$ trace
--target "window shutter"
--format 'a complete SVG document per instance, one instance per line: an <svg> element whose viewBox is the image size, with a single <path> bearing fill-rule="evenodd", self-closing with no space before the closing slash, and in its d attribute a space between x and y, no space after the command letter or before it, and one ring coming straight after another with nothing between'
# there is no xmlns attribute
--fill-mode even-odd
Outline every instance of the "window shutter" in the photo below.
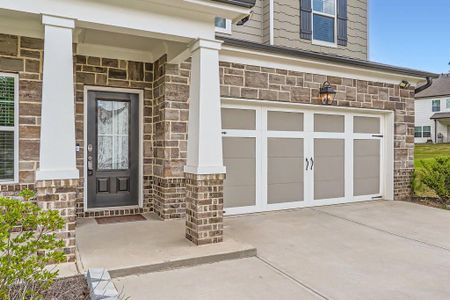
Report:
<svg viewBox="0 0 450 300"><path fill-rule="evenodd" d="M312 40L312 11L311 0L300 0L300 37L301 39Z"/></svg>
<svg viewBox="0 0 450 300"><path fill-rule="evenodd" d="M337 0L337 41L338 45L343 46L347 46L347 40L348 42L347 33L347 0Z"/></svg>

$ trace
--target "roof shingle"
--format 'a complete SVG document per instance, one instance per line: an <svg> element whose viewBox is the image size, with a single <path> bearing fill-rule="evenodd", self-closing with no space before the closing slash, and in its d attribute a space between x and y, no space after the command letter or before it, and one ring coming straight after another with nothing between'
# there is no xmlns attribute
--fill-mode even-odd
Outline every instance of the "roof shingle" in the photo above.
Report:
<svg viewBox="0 0 450 300"><path fill-rule="evenodd" d="M416 94L416 98L438 97L439 96L450 96L450 74L442 74L437 78L433 79L432 85L428 88L421 92Z"/></svg>

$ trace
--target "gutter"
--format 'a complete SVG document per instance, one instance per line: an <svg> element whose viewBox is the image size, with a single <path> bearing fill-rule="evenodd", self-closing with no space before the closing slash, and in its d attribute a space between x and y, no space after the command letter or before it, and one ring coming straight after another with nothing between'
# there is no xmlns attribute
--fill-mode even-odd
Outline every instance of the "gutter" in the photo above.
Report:
<svg viewBox="0 0 450 300"><path fill-rule="evenodd" d="M214 0L212 1L228 4L234 5L246 8L251 8L255 6L256 2L256 0Z"/></svg>
<svg viewBox="0 0 450 300"><path fill-rule="evenodd" d="M217 39L224 41L224 45L257 51L260 51L273 54L284 55L309 59L313 59L328 62L341 64L379 71L385 71L403 75L405 75L422 78L435 78L439 77L439 74L432 73L384 64L362 60L341 56L326 54L323 53L296 49L278 46L268 45L222 36L216 36Z"/></svg>
<svg viewBox="0 0 450 300"><path fill-rule="evenodd" d="M423 85L415 89L415 94L417 94L425 90L431 86L432 84L432 78L430 77L426 77L427 83L426 83Z"/></svg>

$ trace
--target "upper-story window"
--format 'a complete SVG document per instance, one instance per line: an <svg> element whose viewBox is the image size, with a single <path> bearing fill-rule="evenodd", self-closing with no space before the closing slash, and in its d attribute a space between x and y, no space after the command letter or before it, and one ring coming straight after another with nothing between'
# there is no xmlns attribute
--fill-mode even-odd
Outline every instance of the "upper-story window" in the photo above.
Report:
<svg viewBox="0 0 450 300"><path fill-rule="evenodd" d="M219 32L229 34L231 34L231 20L224 18L220 17L216 17L215 19L215 23L216 31Z"/></svg>
<svg viewBox="0 0 450 300"><path fill-rule="evenodd" d="M440 100L432 100L432 112L439 112L440 110Z"/></svg>
<svg viewBox="0 0 450 300"><path fill-rule="evenodd" d="M10 74L0 73L0 183L11 182L17 182L18 178L18 77L14 74Z"/></svg>
<svg viewBox="0 0 450 300"><path fill-rule="evenodd" d="M312 0L313 16L312 28L313 34L313 40L316 41L328 43L333 44L335 43L336 6L336 0Z"/></svg>
<svg viewBox="0 0 450 300"><path fill-rule="evenodd" d="M450 109L450 99L447 99L446 102L446 108L449 109Z"/></svg>

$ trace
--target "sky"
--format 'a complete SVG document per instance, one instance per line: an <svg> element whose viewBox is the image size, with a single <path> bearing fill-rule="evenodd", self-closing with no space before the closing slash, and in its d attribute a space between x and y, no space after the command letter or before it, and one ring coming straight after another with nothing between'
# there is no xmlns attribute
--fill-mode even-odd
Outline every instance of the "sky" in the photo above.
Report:
<svg viewBox="0 0 450 300"><path fill-rule="evenodd" d="M369 60L399 66L438 73L445 73L450 72L450 0L369 0Z"/></svg>

